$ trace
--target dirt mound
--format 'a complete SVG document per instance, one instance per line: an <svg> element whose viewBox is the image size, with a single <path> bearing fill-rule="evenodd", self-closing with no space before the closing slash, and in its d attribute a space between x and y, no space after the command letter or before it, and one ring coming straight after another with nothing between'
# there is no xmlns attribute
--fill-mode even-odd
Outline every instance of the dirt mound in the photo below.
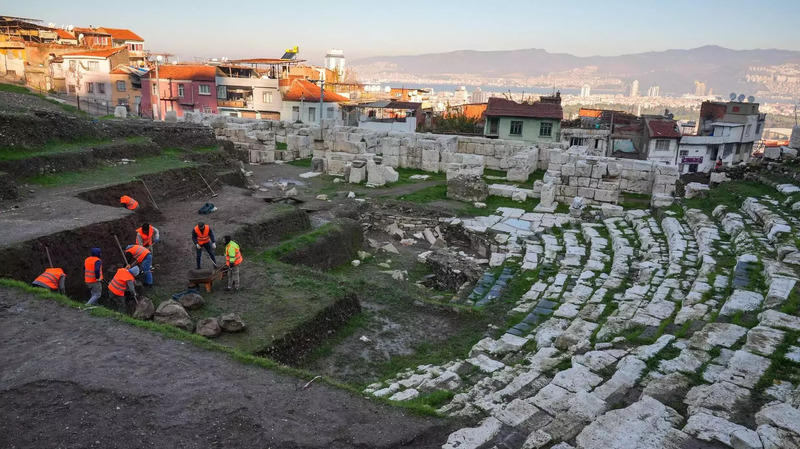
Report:
<svg viewBox="0 0 800 449"><path fill-rule="evenodd" d="M355 258L357 253L363 246L363 230L358 222L347 219L338 219L319 228L311 233L300 236L283 244L278 249L278 259L283 262L291 264L298 264L324 270L331 269L349 262Z"/></svg>
<svg viewBox="0 0 800 449"><path fill-rule="evenodd" d="M89 139L101 139L102 133L95 128L89 120L56 112L42 110L29 113L0 113L0 133L3 137L2 147L21 147L30 148L39 147L49 142L56 141L73 141ZM26 98L30 95L21 95Z"/></svg>
<svg viewBox="0 0 800 449"><path fill-rule="evenodd" d="M307 230L311 228L310 220L305 212L292 206L277 207L266 213L262 219L255 220L251 223L243 225L231 236L242 248L261 248L275 244L293 234Z"/></svg>

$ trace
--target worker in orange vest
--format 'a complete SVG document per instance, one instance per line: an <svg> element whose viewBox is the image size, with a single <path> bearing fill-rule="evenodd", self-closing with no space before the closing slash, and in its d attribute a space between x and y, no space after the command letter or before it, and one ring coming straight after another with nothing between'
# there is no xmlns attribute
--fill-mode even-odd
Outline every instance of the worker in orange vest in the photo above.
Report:
<svg viewBox="0 0 800 449"><path fill-rule="evenodd" d="M125 252L131 255L132 261L129 265L137 264L141 267L141 271L144 276L144 280L143 285L148 287L153 285L152 266L152 254L148 249L140 245L128 245Z"/></svg>
<svg viewBox="0 0 800 449"><path fill-rule="evenodd" d="M131 315L135 309L134 304L138 303L138 300L135 289L135 278L140 272L140 268L135 266L130 268L119 268L112 279L108 286L112 301L120 313L126 313ZM134 301L126 301L125 294L127 290ZM131 307L127 306L131 303Z"/></svg>
<svg viewBox="0 0 800 449"><path fill-rule="evenodd" d="M158 229L148 223L144 223L141 227L136 230L137 234L136 239L136 244L142 246L143 246L152 252L152 248L153 244L160 241L160 234Z"/></svg>
<svg viewBox="0 0 800 449"><path fill-rule="evenodd" d="M223 239L226 245L225 250L226 264L228 268L228 285L226 289L228 291L239 291L239 267L243 260L239 245L231 239L230 235L226 235Z"/></svg>
<svg viewBox="0 0 800 449"><path fill-rule="evenodd" d="M63 295L65 292L65 279L66 277L64 271L60 268L47 268L44 273L37 277L32 283L32 285L48 289L54 292L57 291Z"/></svg>
<svg viewBox="0 0 800 449"><path fill-rule="evenodd" d="M91 295L89 301L85 304L88 306L96 305L102 294L102 285L101 281L103 280L101 253L100 248L92 248L90 252L90 257L85 259L85 282L90 291Z"/></svg>
<svg viewBox="0 0 800 449"><path fill-rule="evenodd" d="M217 267L216 260L213 251L216 247L214 235L209 226L202 222L199 222L198 225L193 228L192 239L196 247L196 264L198 271L201 267L201 258L203 249L206 249L210 257L215 268Z"/></svg>
<svg viewBox="0 0 800 449"><path fill-rule="evenodd" d="M120 203L124 205L129 210L135 210L138 208L139 204L138 202L129 196L125 195L121 197L120 198Z"/></svg>

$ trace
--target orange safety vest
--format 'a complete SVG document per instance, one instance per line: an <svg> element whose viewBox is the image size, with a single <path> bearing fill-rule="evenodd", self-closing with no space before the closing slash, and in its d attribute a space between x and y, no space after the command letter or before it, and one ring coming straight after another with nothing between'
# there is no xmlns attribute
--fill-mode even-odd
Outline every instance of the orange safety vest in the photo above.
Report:
<svg viewBox="0 0 800 449"><path fill-rule="evenodd" d="M137 233L141 238L143 243L142 246L146 246L145 247L154 245L153 244L153 239L154 231L152 225L149 229L149 234L145 234L141 227L137 229Z"/></svg>
<svg viewBox="0 0 800 449"><path fill-rule="evenodd" d="M211 241L209 236L210 230L210 226L206 225L202 234L200 230L198 225L194 227L194 231L197 236L197 244L203 245Z"/></svg>
<svg viewBox="0 0 800 449"><path fill-rule="evenodd" d="M238 245L234 242L230 242L226 247L225 251L226 263L230 267L230 253L229 249L232 247L235 253L233 266L236 266L242 263L243 259L241 255L240 249Z"/></svg>
<svg viewBox="0 0 800 449"><path fill-rule="evenodd" d="M85 283L93 283L103 279L102 268L101 264L100 275L98 279L95 274L95 263L100 260L98 257L92 256L85 259Z"/></svg>
<svg viewBox="0 0 800 449"><path fill-rule="evenodd" d="M125 195L120 198L120 203L125 204L128 210L134 210L138 208L139 203L135 200L129 196Z"/></svg>
<svg viewBox="0 0 800 449"><path fill-rule="evenodd" d="M131 254L138 263L141 263L150 252L147 248L139 245L133 245L132 247L126 250L126 252Z"/></svg>
<svg viewBox="0 0 800 449"><path fill-rule="evenodd" d="M38 282L47 286L53 290L58 290L59 286L59 281L62 276L66 276L61 268L47 268L44 273L37 277L34 282Z"/></svg>
<svg viewBox="0 0 800 449"><path fill-rule="evenodd" d="M114 277L108 286L109 291L115 295L118 296L124 297L125 293L127 289L127 282L135 280L134 276L125 268L119 268Z"/></svg>

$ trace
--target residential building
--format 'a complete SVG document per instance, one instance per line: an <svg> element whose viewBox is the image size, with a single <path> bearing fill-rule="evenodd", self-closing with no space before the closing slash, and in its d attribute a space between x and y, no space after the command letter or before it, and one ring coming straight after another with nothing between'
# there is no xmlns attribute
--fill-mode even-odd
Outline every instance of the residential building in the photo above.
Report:
<svg viewBox="0 0 800 449"><path fill-rule="evenodd" d="M110 74L111 90L111 104L114 106L126 106L129 115L141 116L141 91L142 83L141 78L148 73L147 69L132 67L128 65L120 65L111 70Z"/></svg>
<svg viewBox="0 0 800 449"><path fill-rule="evenodd" d="M584 84L581 88L580 98L584 98L589 97L591 93L591 86L587 84Z"/></svg>
<svg viewBox="0 0 800 449"><path fill-rule="evenodd" d="M648 97L659 97L660 95L660 87L658 86L651 86L648 90Z"/></svg>
<svg viewBox="0 0 800 449"><path fill-rule="evenodd" d="M123 46L128 48L128 51L131 65L142 67L146 65L144 49L144 39L130 30L113 28L101 27L96 30L107 33L111 36L112 47L119 47Z"/></svg>
<svg viewBox="0 0 800 449"><path fill-rule="evenodd" d="M155 69L149 71L142 79L142 88L141 111L142 115L159 119L159 114L163 120L168 111L175 111L178 117L182 117L185 112L200 112L217 114L218 110L217 103L216 77L222 73L216 66L196 65L159 65L157 74Z"/></svg>
<svg viewBox="0 0 800 449"><path fill-rule="evenodd" d="M339 81L343 81L345 73L345 59L344 52L339 49L331 49L326 53L325 60L325 68L332 71L336 73Z"/></svg>
<svg viewBox="0 0 800 449"><path fill-rule="evenodd" d="M260 71L253 67L235 64L220 65L216 80L216 91L217 105L219 114L241 117L275 120L280 120L283 103L279 86L279 78L269 76L270 71Z"/></svg>
<svg viewBox="0 0 800 449"><path fill-rule="evenodd" d="M337 123L341 122L342 116L340 110L340 103L349 102L348 98L327 90L323 94L319 86L305 79L294 79L287 91L283 94L280 120L294 122L298 121L311 124L319 122L321 112L323 120L331 120ZM320 111L320 99L322 95L324 110Z"/></svg>
<svg viewBox="0 0 800 449"><path fill-rule="evenodd" d="M645 116L644 121L646 126L644 127L645 137L644 143L647 150L647 160L663 163L669 165L677 165L678 145L682 135L679 130L676 121L662 117L649 116Z"/></svg>
<svg viewBox="0 0 800 449"><path fill-rule="evenodd" d="M560 138L560 129L563 112L560 102L560 92L553 97L544 97L539 101L531 103L521 103L497 97L489 98L487 108L484 114L486 121L484 132L485 137L513 140L520 140L530 142L558 142Z"/></svg>
<svg viewBox="0 0 800 449"><path fill-rule="evenodd" d="M63 45L78 45L78 40L76 35L70 31L65 29L56 29L57 37L58 35L57 43Z"/></svg>
<svg viewBox="0 0 800 449"><path fill-rule="evenodd" d="M463 115L470 118L478 119L483 122L483 115L489 105L485 103L469 103L461 105L457 105L449 106L443 115L445 116L456 115Z"/></svg>
<svg viewBox="0 0 800 449"><path fill-rule="evenodd" d="M72 52L63 54L61 65L67 92L70 96L79 97L81 102L91 103L97 108L104 106L109 108L113 106L112 101L111 70L119 65L125 65L128 61L127 47L121 47L96 50L91 50Z"/></svg>
<svg viewBox="0 0 800 449"><path fill-rule="evenodd" d="M387 100L382 100L369 103L361 104L346 108L345 121L348 125L357 124L358 127L380 131L414 132L423 125L424 119L422 111L422 103Z"/></svg>
<svg viewBox="0 0 800 449"><path fill-rule="evenodd" d="M488 98L488 94L486 92L482 91L480 87L476 87L476 89L470 94L470 98L469 100L470 104L483 104L487 103Z"/></svg>
<svg viewBox="0 0 800 449"><path fill-rule="evenodd" d="M78 44L94 49L109 48L113 48L112 39L110 34L98 28L88 27L90 28L75 27L72 32L78 39Z"/></svg>
<svg viewBox="0 0 800 449"><path fill-rule="evenodd" d="M0 79L12 82L19 82L25 80L26 56L26 44L17 38L11 40L6 36L0 35L0 68Z"/></svg>
<svg viewBox="0 0 800 449"><path fill-rule="evenodd" d="M697 96L705 96L706 94L706 86L705 82L695 81L695 90L694 95Z"/></svg>
<svg viewBox="0 0 800 449"><path fill-rule="evenodd" d="M466 104L469 100L469 94L467 91L465 86L461 86L457 88L454 94L452 104L457 105Z"/></svg>
<svg viewBox="0 0 800 449"><path fill-rule="evenodd" d="M38 19L26 18L7 16L0 16L0 36L4 36L6 39L0 38L0 40L7 40L24 42L29 43L49 43L57 40L58 36L55 28L53 28L41 25L43 21Z"/></svg>
<svg viewBox="0 0 800 449"><path fill-rule="evenodd" d="M759 113L759 103L738 101L722 102L705 101L701 105L698 126L698 134L694 136L685 136L680 140L681 173L712 170L717 160L722 160L724 166L728 166L749 161L752 156L754 146L762 137L766 114Z"/></svg>

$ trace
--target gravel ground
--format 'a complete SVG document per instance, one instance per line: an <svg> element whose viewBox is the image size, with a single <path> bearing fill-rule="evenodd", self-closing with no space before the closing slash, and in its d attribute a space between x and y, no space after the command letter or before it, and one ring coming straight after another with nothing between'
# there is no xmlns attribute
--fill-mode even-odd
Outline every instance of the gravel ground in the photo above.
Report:
<svg viewBox="0 0 800 449"><path fill-rule="evenodd" d="M48 111L64 114L65 110L58 105L44 100L37 96L10 92L0 91L0 110L8 112L25 112L29 113L33 111Z"/></svg>

